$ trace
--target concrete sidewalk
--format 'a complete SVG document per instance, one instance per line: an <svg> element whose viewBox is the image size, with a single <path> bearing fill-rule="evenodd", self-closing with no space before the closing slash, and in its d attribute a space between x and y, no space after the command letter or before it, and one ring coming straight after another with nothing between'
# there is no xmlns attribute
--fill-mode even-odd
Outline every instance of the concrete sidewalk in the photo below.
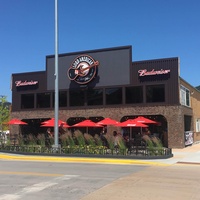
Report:
<svg viewBox="0 0 200 200"><path fill-rule="evenodd" d="M194 143L194 144L183 149L174 149L172 150L174 157L170 159L173 160L179 163L185 163L183 162L188 163L200 164L200 142L196 143Z"/></svg>
<svg viewBox="0 0 200 200"><path fill-rule="evenodd" d="M199 183L200 179L200 173L199 169L200 161L200 143L196 143L183 149L172 149L172 153L174 154L174 157L168 159L158 160L155 159L154 162L169 164L165 167L151 167L141 171L128 175L130 176L123 177L103 187L96 191L85 196L80 200L108 200L106 199L115 200L120 200L124 199L129 200L137 199L148 200L195 200L200 199L200 187ZM180 168L179 164L183 164Z"/></svg>

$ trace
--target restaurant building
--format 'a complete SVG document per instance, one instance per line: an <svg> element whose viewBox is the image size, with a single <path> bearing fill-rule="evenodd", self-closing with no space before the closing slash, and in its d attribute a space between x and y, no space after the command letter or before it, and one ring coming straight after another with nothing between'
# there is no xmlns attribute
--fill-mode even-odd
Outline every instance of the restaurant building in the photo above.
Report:
<svg viewBox="0 0 200 200"><path fill-rule="evenodd" d="M129 118L134 118L138 116L143 116L158 122L158 125L149 125L151 133L159 136L166 147L175 148L182 148L196 141L200 140L200 92L180 77L180 61L178 57L157 59L140 61L132 61L132 46L124 46L119 47L60 54L58 58L59 74L59 119L66 121L70 126L84 119L90 119L96 122L104 118L109 117L119 121L124 121ZM28 126L21 126L21 133L35 133L42 130L40 126L41 121L54 117L54 101L55 95L54 91L55 85L55 55L46 56L46 71L31 72L12 74L12 108L11 117L21 119L28 122ZM17 132L16 127L12 127L11 132ZM134 137L134 133L135 129L133 128L131 137ZM128 129L122 129L126 132Z"/></svg>

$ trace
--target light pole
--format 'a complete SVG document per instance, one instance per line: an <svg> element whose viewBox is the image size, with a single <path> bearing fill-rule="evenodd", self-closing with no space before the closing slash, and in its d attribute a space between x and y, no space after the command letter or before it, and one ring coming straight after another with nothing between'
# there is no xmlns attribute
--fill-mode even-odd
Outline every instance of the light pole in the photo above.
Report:
<svg viewBox="0 0 200 200"><path fill-rule="evenodd" d="M59 78L58 73L58 0L55 0L55 116L54 133L54 147L58 149L59 145L58 144L58 119L59 103L59 93L58 82Z"/></svg>

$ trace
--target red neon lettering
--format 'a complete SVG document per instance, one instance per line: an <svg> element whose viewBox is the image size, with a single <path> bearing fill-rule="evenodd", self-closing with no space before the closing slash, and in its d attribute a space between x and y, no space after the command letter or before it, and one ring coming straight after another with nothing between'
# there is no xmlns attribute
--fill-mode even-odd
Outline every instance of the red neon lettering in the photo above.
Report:
<svg viewBox="0 0 200 200"><path fill-rule="evenodd" d="M23 81L19 80L21 81L15 81L16 87L18 87L30 85L34 85L38 84L38 81L31 81L33 80L29 81Z"/></svg>
<svg viewBox="0 0 200 200"><path fill-rule="evenodd" d="M148 69L141 69L143 70L138 70L139 76L143 76L156 75L166 74L170 73L170 72L169 68L168 70L162 70L164 69L158 70L157 71L153 69L154 70L148 71L146 70Z"/></svg>

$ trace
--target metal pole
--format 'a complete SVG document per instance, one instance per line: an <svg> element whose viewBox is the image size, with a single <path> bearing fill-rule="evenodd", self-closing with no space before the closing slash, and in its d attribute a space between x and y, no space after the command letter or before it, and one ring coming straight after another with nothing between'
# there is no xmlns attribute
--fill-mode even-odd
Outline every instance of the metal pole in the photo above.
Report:
<svg viewBox="0 0 200 200"><path fill-rule="evenodd" d="M59 81L58 72L58 0L55 0L55 116L54 133L54 144L57 149L58 147L58 118L59 102L59 96L58 79Z"/></svg>

